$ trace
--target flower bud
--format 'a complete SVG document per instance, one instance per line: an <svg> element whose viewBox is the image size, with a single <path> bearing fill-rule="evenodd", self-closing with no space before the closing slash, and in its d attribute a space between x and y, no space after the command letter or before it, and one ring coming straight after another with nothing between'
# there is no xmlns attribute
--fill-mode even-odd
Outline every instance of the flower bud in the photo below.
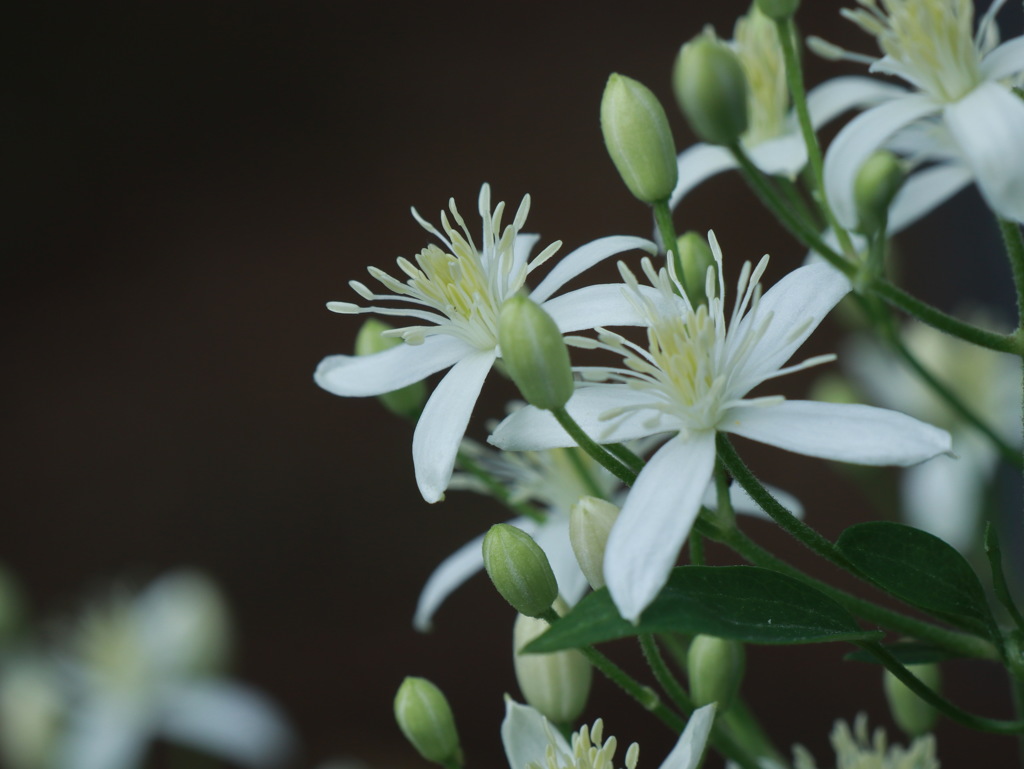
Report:
<svg viewBox="0 0 1024 769"><path fill-rule="evenodd" d="M886 697L895 722L908 736L916 737L931 731L937 720L938 712L933 706L923 700L887 669L884 674L883 685ZM938 690L941 677L939 667L935 664L907 665L908 670L933 690Z"/></svg>
<svg viewBox="0 0 1024 769"><path fill-rule="evenodd" d="M553 319L536 303L523 294L516 294L504 303L499 318L499 341L502 359L508 372L527 402L536 407L551 410L563 407L574 392L574 384L567 347Z"/></svg>
<svg viewBox="0 0 1024 769"><path fill-rule="evenodd" d="M576 721L585 707L592 680L592 668L582 653L574 649L544 654L520 654L523 648L548 629L549 625L546 621L518 614L513 628L514 668L517 681L526 702L555 724L570 724ZM562 616L568 612L568 606L560 597L554 604L555 611Z"/></svg>
<svg viewBox="0 0 1024 769"><path fill-rule="evenodd" d="M628 77L613 73L609 78L602 97L600 116L602 132L607 150L621 177L632 194L643 202L650 204L667 200L676 185L678 175L675 146L665 111L655 95L644 85Z"/></svg>
<svg viewBox="0 0 1024 769"><path fill-rule="evenodd" d="M605 585L603 566L604 557L607 541L613 525L619 514L619 507L596 497L587 496L582 498L570 508L569 531L570 542L580 568L592 588L596 590Z"/></svg>
<svg viewBox="0 0 1024 769"><path fill-rule="evenodd" d="M728 708L738 693L744 675L745 665L745 652L742 643L706 635L697 635L692 640L688 651L687 667L691 690L691 696L695 706L701 706L717 702L720 713Z"/></svg>
<svg viewBox="0 0 1024 769"><path fill-rule="evenodd" d="M688 231L677 239L676 249L683 271L682 277L688 298L694 307L707 303L707 292L706 288L707 270L715 265L714 256L706 238L694 231Z"/></svg>
<svg viewBox="0 0 1024 769"><path fill-rule="evenodd" d="M782 21L794 16L800 4L800 0L756 0L756 5L759 11L766 16L775 21Z"/></svg>
<svg viewBox="0 0 1024 769"><path fill-rule="evenodd" d="M426 400L426 385L421 381L378 396L379 402L390 411L400 417L415 420L419 415ZM355 343L355 354L360 356L373 354L384 351L403 343L400 338L381 335L392 327L385 322L371 318L364 322L357 335Z"/></svg>
<svg viewBox="0 0 1024 769"><path fill-rule="evenodd" d="M543 551L528 534L510 524L495 524L485 535L482 545L483 559L486 572L501 595L520 613L530 617L540 617L548 612L558 595L557 582L547 558Z"/></svg>
<svg viewBox="0 0 1024 769"><path fill-rule="evenodd" d="M71 707L58 672L35 657L10 657L0 676L0 734L4 735L0 747L0 764L11 769L34 769L57 766L57 754L66 730L64 723Z"/></svg>
<svg viewBox="0 0 1024 769"><path fill-rule="evenodd" d="M876 152L867 159L857 174L854 186L854 198L858 219L858 229L865 234L876 234L884 227L890 205L904 180L904 169L897 157L890 152L882 150Z"/></svg>
<svg viewBox="0 0 1024 769"><path fill-rule="evenodd" d="M673 85L677 100L697 136L711 144L730 145L737 142L748 126L746 78L739 58L728 46L718 40L711 31L706 31L682 47L676 61L673 76Z"/></svg>
<svg viewBox="0 0 1024 769"><path fill-rule="evenodd" d="M446 698L439 688L426 679L412 676L405 678L398 690L394 702L394 714L399 727L407 739L426 760L439 764L462 763L462 754L452 712Z"/></svg>

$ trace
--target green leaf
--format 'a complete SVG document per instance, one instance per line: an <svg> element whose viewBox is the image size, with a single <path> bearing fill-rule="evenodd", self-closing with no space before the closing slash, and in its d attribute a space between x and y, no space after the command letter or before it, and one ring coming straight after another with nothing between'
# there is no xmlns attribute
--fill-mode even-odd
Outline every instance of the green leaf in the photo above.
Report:
<svg viewBox="0 0 1024 769"><path fill-rule="evenodd" d="M962 555L947 543L931 534L909 526L891 522L870 522L851 526L839 537L836 546L861 574L887 592L946 621L987 637L994 623L979 579Z"/></svg>
<svg viewBox="0 0 1024 769"><path fill-rule="evenodd" d="M884 646L884 648L903 665L912 665L941 662L950 659L956 659L957 655L936 647L917 642L900 642ZM879 664L878 657L863 649L859 649L844 656L844 660L874 663Z"/></svg>
<svg viewBox="0 0 1024 769"><path fill-rule="evenodd" d="M665 588L643 614L637 626L620 617L606 588L589 595L544 634L526 647L527 652L551 652L639 634L671 632L690 634L704 633L726 639L758 644L794 644L832 641L877 640L883 636L879 631L863 631L844 608L817 590L792 578L761 568L742 566L719 567L683 566L674 570Z"/></svg>

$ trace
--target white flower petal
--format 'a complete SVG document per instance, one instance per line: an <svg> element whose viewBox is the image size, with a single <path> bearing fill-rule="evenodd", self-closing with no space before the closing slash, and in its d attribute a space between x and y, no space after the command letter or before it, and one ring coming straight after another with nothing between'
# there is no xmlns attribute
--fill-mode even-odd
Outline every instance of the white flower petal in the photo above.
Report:
<svg viewBox="0 0 1024 769"><path fill-rule="evenodd" d="M705 746L712 728L716 711L717 703L711 703L698 709L693 712L683 732L680 736L674 748L662 763L660 769L696 769L704 752Z"/></svg>
<svg viewBox="0 0 1024 769"><path fill-rule="evenodd" d="M945 122L961 149L968 164L973 172L980 191L990 207L1002 217L1024 223L1024 100L1006 88L995 83L982 83L961 100L945 107L944 114Z"/></svg>
<svg viewBox="0 0 1024 769"><path fill-rule="evenodd" d="M513 267L510 272L515 272L527 265L531 251L540 239L540 235L532 233L521 233L515 236L513 244Z"/></svg>
<svg viewBox="0 0 1024 769"><path fill-rule="evenodd" d="M959 163L947 163L926 168L915 173L906 180L893 200L889 213L887 231L891 235L902 231L939 206L969 184L972 180L972 174L967 167Z"/></svg>
<svg viewBox="0 0 1024 769"><path fill-rule="evenodd" d="M529 765L547 766L546 753L549 746L554 746L560 760L559 765L571 765L571 761L566 761L571 755L570 747L565 739L542 714L530 706L519 704L506 695L506 713L501 726L501 736L510 769L527 769Z"/></svg>
<svg viewBox="0 0 1024 769"><path fill-rule="evenodd" d="M678 436L670 440L654 454L637 478L609 535L604 564L606 582L614 602L623 617L635 623L664 585L699 512L702 498L713 469L715 458L714 432L709 431L691 435L688 440Z"/></svg>
<svg viewBox="0 0 1024 769"><path fill-rule="evenodd" d="M1004 42L987 55L981 65L981 74L987 81L994 81L1003 79L1024 71L1024 36L1019 36Z"/></svg>
<svg viewBox="0 0 1024 769"><path fill-rule="evenodd" d="M771 320L767 330L745 365L742 374L751 381L737 382L736 387L742 391L748 390L779 369L794 353L817 327L823 319L851 289L850 281L831 265L819 263L806 265L790 272L764 294L754 313L749 313L740 323L739 332L731 335L734 340L744 340L750 329L759 325L771 314Z"/></svg>
<svg viewBox="0 0 1024 769"><path fill-rule="evenodd" d="M576 391L566 406L567 411L590 436L599 442L608 443L632 440L661 432L678 429L678 424L660 424L663 414L653 409L641 409L614 420L603 421L598 418L608 410L628 405L641 405L650 403L650 396L624 385L613 384L583 387ZM576 445L550 412L527 405L505 418L488 438L488 442L501 449L515 451L567 447Z"/></svg>
<svg viewBox="0 0 1024 769"><path fill-rule="evenodd" d="M638 312L634 303L629 300L623 291L625 284L618 283L587 286L554 298L544 303L543 308L552 318L560 330L564 333L610 326L636 326L645 324L645 317ZM639 286L640 292L651 300L661 302L661 294L651 287Z"/></svg>
<svg viewBox="0 0 1024 769"><path fill-rule="evenodd" d="M808 401L786 401L778 405L762 407L743 406L733 409L719 425L718 429L801 454L857 464L906 466L915 464L951 450L951 438L948 432L922 422L899 412L857 404L838 404Z"/></svg>
<svg viewBox="0 0 1024 769"><path fill-rule="evenodd" d="M736 161L728 150L723 147L702 143L698 143L684 150L677 158L678 174L678 182L669 199L670 209L674 209L686 195L704 181L717 174L736 167Z"/></svg>
<svg viewBox="0 0 1024 769"><path fill-rule="evenodd" d="M937 536L964 553L969 553L979 540L981 512L985 486L992 470L991 466L979 465L969 453L963 452L958 441L957 448L959 459L943 456L907 470L902 480L901 496L904 502L903 514L907 523Z"/></svg>
<svg viewBox="0 0 1024 769"><path fill-rule="evenodd" d="M463 341L449 335L432 335L419 345L403 344L382 352L365 356L333 355L325 358L318 366L314 375L315 382L324 389L336 395L358 397L380 395L422 380L428 376L452 365L474 349Z"/></svg>
<svg viewBox="0 0 1024 769"><path fill-rule="evenodd" d="M797 176L807 162L807 155L806 146L801 135L797 133L789 133L781 136L766 140L748 149L748 154L752 162L763 172L770 175L785 176L791 178Z"/></svg>
<svg viewBox="0 0 1024 769"><path fill-rule="evenodd" d="M413 620L414 628L421 633L431 631L433 624L433 617L437 610L452 593L474 575L483 569L482 544L484 535L480 535L466 543L442 561L429 576L419 596ZM507 522L533 536L540 524L534 520L523 517L518 517Z"/></svg>
<svg viewBox="0 0 1024 769"><path fill-rule="evenodd" d="M853 191L854 181L862 165L874 151L901 128L916 120L938 111L939 107L931 98L922 94L911 94L881 104L856 117L840 131L826 153L824 164L824 180L827 197L840 223L848 229L857 225Z"/></svg>
<svg viewBox="0 0 1024 769"><path fill-rule="evenodd" d="M874 78L859 76L840 76L829 80L811 89L807 95L807 102L813 128L817 129L826 124L850 109L862 109L890 99L906 95L906 89Z"/></svg>
<svg viewBox="0 0 1024 769"><path fill-rule="evenodd" d="M57 747L56 766L72 769L134 769L141 764L154 730L154 714L148 703L96 696L82 701L73 711Z"/></svg>
<svg viewBox="0 0 1024 769"><path fill-rule="evenodd" d="M271 701L256 691L235 683L223 681L197 681L172 687L164 694L162 717L159 728L162 736L174 743L185 744L238 765L257 768L282 766L295 749L295 739L282 714Z"/></svg>
<svg viewBox="0 0 1024 769"><path fill-rule="evenodd" d="M562 258L530 294L531 299L539 303L543 302L569 281L596 264L610 257L629 250L638 249L653 255L657 253L657 246L649 240L633 236L608 236L593 241L584 245Z"/></svg>
<svg viewBox="0 0 1024 769"><path fill-rule="evenodd" d="M478 351L461 359L440 382L426 403L415 429L413 439L413 458L417 484L424 499L430 503L436 502L442 497L451 477L457 452L484 381L496 358L495 351Z"/></svg>

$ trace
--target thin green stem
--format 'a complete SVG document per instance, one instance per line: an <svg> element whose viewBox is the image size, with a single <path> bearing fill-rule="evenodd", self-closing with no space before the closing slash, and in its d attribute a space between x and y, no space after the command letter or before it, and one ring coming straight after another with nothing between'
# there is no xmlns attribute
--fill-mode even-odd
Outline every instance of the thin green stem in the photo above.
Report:
<svg viewBox="0 0 1024 769"><path fill-rule="evenodd" d="M689 714L695 708L687 692L675 677L667 665L654 638L651 634L642 634L638 637L644 657L647 663L659 684L680 711Z"/></svg>
<svg viewBox="0 0 1024 769"><path fill-rule="evenodd" d="M925 701L950 718L964 725L977 730L995 733L1014 735L1024 734L1024 720L1009 721L977 716L961 709L936 693L908 670L893 655L877 642L865 641L855 643L873 656L904 684Z"/></svg>
<svg viewBox="0 0 1024 769"><path fill-rule="evenodd" d="M972 635L940 627L899 613L853 595L810 576L762 548L737 529L723 533L718 540L731 548L751 564L776 571L799 580L824 593L851 612L870 622L941 648L963 657L991 660L999 660L999 652L990 642Z"/></svg>
<svg viewBox="0 0 1024 769"><path fill-rule="evenodd" d="M1019 224L999 217L998 222L1010 264L1016 293L1018 312L1018 326L1024 328L1024 235Z"/></svg>
<svg viewBox="0 0 1024 769"><path fill-rule="evenodd" d="M611 453L587 435L585 431L574 421L563 406L551 412L578 446L628 486L632 485L636 478L637 473L625 466Z"/></svg>
<svg viewBox="0 0 1024 769"><path fill-rule="evenodd" d="M787 82L808 154L808 159L822 212L836 236L844 252L851 255L854 251L849 235L836 218L826 197L824 186L822 153L809 114L800 58L793 42L797 38L794 19L790 16L776 22L778 36L784 57Z"/></svg>
<svg viewBox="0 0 1024 769"><path fill-rule="evenodd" d="M688 543L690 558L690 564L695 565L702 566L706 564L706 558L704 546L704 536L692 531L688 539Z"/></svg>
<svg viewBox="0 0 1024 769"><path fill-rule="evenodd" d="M457 462L460 467L478 479L497 500L520 515L542 523L548 519L546 513L527 503L513 501L506 487L463 451L457 452Z"/></svg>
<svg viewBox="0 0 1024 769"><path fill-rule="evenodd" d="M984 548L989 561L993 588L996 598L1004 607L1020 632L1024 635L1024 620L1010 593L1003 569L1001 548L995 528L990 523L986 525L984 540Z"/></svg>
<svg viewBox="0 0 1024 769"><path fill-rule="evenodd" d="M691 290L691 276L687 276L684 266L679 253L677 243L678 239L674 224L671 210L670 210L667 199L653 204L653 213L657 229L662 241L666 259L669 252L673 254L674 263L673 270L682 281L688 295L692 295Z"/></svg>
<svg viewBox="0 0 1024 769"><path fill-rule="evenodd" d="M622 462L626 466L633 470L638 475L645 465L645 461L625 446L617 443L603 445L606 450Z"/></svg>

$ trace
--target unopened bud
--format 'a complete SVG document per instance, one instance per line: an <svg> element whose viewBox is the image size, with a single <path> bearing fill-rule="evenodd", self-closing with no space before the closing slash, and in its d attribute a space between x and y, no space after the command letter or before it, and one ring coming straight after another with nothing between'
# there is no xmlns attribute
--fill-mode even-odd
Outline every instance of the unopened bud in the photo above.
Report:
<svg viewBox="0 0 1024 769"><path fill-rule="evenodd" d="M916 737L931 731L937 720L938 712L933 706L923 700L887 669L884 674L883 685L886 697L895 722L908 736ZM931 689L938 691L941 677L939 667L934 664L907 665L907 669Z"/></svg>
<svg viewBox="0 0 1024 769"><path fill-rule="evenodd" d="M406 677L399 688L394 701L394 714L399 727L407 739L426 760L439 764L462 764L462 753L452 711L444 695L439 688L426 679L417 677Z"/></svg>
<svg viewBox="0 0 1024 769"><path fill-rule="evenodd" d="M800 0L756 0L756 6L761 13L775 21L782 21L794 16L800 4Z"/></svg>
<svg viewBox="0 0 1024 769"><path fill-rule="evenodd" d="M527 703L556 724L571 724L580 716L586 704L592 681L592 668L582 653L574 649L542 654L520 654L522 649L550 627L546 621L518 614L513 628L514 668L519 687ZM561 598L554 603L554 610L561 616L568 612L568 607Z"/></svg>
<svg viewBox="0 0 1024 769"><path fill-rule="evenodd" d="M692 639L687 656L687 668L691 689L691 697L696 706L706 705L714 702L718 703L719 712L725 711L736 697L743 679L745 668L745 651L742 643L706 635L697 635Z"/></svg>
<svg viewBox="0 0 1024 769"><path fill-rule="evenodd" d="M673 74L673 85L676 97L694 132L703 140L712 144L729 145L736 143L748 127L746 78L739 58L729 47L717 39L711 31L706 31L683 46L677 58Z"/></svg>
<svg viewBox="0 0 1024 769"><path fill-rule="evenodd" d="M619 507L599 498L588 496L582 498L570 508L569 531L570 542L580 568L592 588L596 590L602 588L606 583L604 578L603 563L607 541L613 525L619 514Z"/></svg>
<svg viewBox="0 0 1024 769"><path fill-rule="evenodd" d="M483 559L486 572L501 595L520 613L530 617L541 617L548 612L558 595L558 586L547 557L537 543L525 532L508 524L495 524L485 535L482 545Z"/></svg>
<svg viewBox="0 0 1024 769"><path fill-rule="evenodd" d="M885 225L890 204L903 182L905 176L903 168L898 158L890 152L882 150L876 152L867 159L857 174L854 186L854 198L858 219L858 228L862 233L871 234L878 233Z"/></svg>
<svg viewBox="0 0 1024 769"><path fill-rule="evenodd" d="M609 78L602 97L600 115L602 132L607 150L620 175L632 194L643 202L650 204L667 200L676 185L678 176L675 146L665 111L655 95L646 86L628 77L613 73Z"/></svg>
<svg viewBox="0 0 1024 769"><path fill-rule="evenodd" d="M426 400L426 385L421 381L378 396L379 402L391 412L403 418L415 420L419 415ZM385 322L371 318L364 322L357 335L355 343L355 353L360 356L373 354L384 351L403 343L399 337L383 336L383 332L392 328Z"/></svg>
<svg viewBox="0 0 1024 769"><path fill-rule="evenodd" d="M689 231L678 237L676 247L683 273L682 277L688 298L694 307L707 303L707 293L706 284L708 268L715 265L713 253L706 238L694 231Z"/></svg>
<svg viewBox="0 0 1024 769"><path fill-rule="evenodd" d="M563 407L573 394L574 384L568 351L560 331L552 318L536 303L523 294L517 294L505 301L499 316L499 341L502 359L508 372L526 401L535 407L550 410Z"/></svg>

